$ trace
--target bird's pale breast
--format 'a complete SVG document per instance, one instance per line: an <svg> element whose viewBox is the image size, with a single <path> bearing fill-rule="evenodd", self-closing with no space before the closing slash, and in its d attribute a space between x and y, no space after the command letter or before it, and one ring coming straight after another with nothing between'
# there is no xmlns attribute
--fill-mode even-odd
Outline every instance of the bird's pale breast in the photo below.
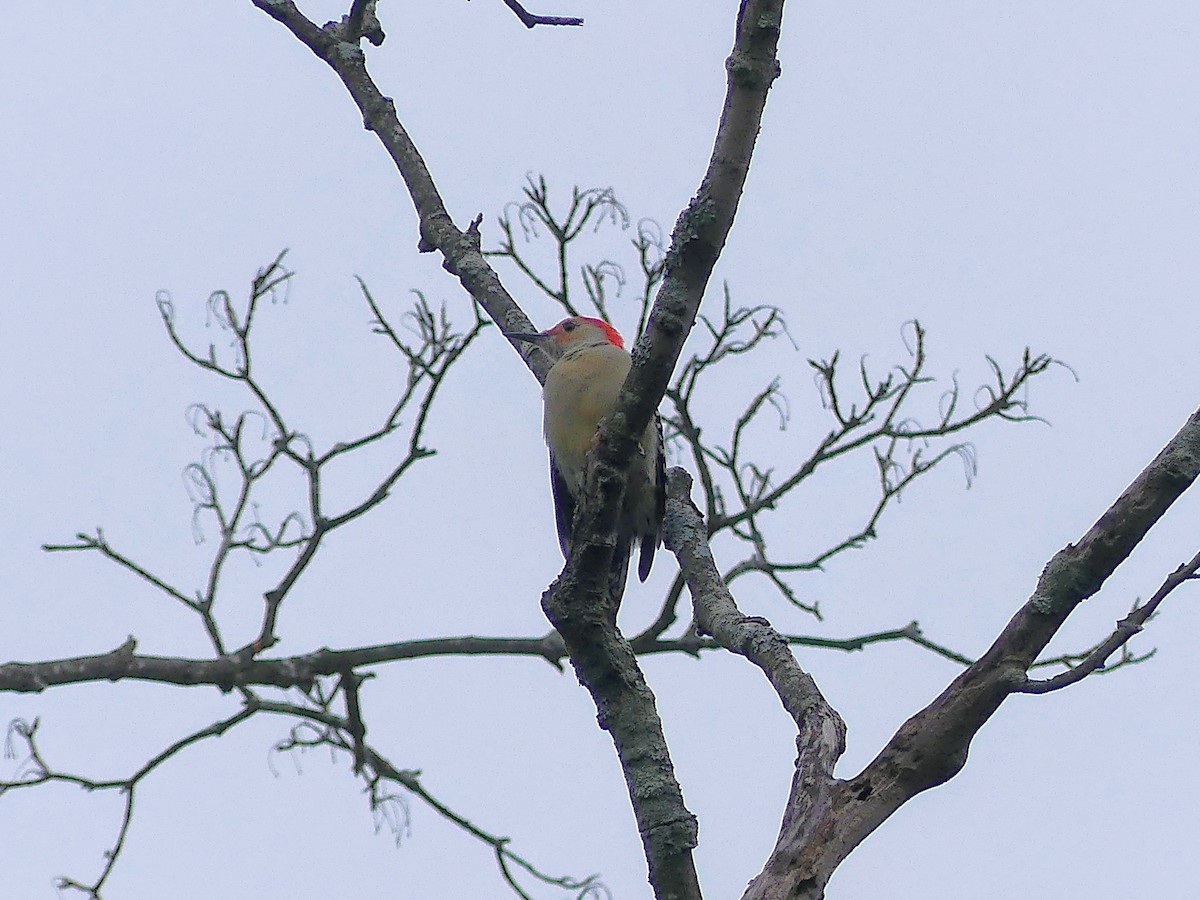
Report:
<svg viewBox="0 0 1200 900"><path fill-rule="evenodd" d="M624 350L611 346L590 346L569 354L558 361L548 374L544 388L545 404L544 430L547 442L553 449L559 465L565 474L576 476L582 471L584 460L601 419L611 411L631 365L630 357Z"/></svg>

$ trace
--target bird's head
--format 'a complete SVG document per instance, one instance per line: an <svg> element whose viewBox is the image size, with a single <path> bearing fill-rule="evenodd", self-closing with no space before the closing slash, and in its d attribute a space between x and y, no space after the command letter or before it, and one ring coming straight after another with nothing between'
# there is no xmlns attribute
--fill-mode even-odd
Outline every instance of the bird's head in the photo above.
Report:
<svg viewBox="0 0 1200 900"><path fill-rule="evenodd" d="M608 323L598 318L576 316L565 319L546 331L535 333L513 333L508 336L536 343L560 355L566 352L573 347L608 344L623 348L623 340L620 334Z"/></svg>

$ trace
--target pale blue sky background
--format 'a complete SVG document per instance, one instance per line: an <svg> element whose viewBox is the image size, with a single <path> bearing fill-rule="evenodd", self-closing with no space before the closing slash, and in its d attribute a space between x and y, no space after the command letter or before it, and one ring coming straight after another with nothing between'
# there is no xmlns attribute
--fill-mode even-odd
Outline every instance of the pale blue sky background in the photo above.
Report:
<svg viewBox="0 0 1200 900"><path fill-rule="evenodd" d="M823 625L792 612L761 585L742 581L738 600L784 629L840 637L920 620L931 638L977 654L1027 596L1049 555L1082 533L1200 403L1195 311L1200 287L1200 8L1188 2L1093 3L796 3L788 7L777 82L737 225L717 271L741 302L772 302L785 308L800 352L779 346L710 395L709 416L728 419L747 392L779 373L792 400L793 430L762 433L763 457L785 468L825 426L805 360L835 351L882 366L901 358L900 323L917 316L929 330L932 368L971 381L986 375L983 353L1012 361L1026 343L1072 364L1033 386L1032 407L1054 424L981 429L979 479L969 492L950 466L919 485L883 523L880 541L798 584L828 615ZM245 398L188 367L165 339L153 298L163 288L196 327L211 289L243 294L250 275L285 246L297 274L287 305L264 311L259 364L297 425L324 443L355 433L386 411L395 393L396 365L368 328L354 274L397 310L413 287L467 315L463 294L432 256L417 256L414 216L399 179L331 72L249 2L105 6L68 1L7 44L0 81L0 282L4 433L0 438L0 660L105 652L133 633L146 654L201 654L206 644L190 616L92 555L44 556L37 546L101 525L115 546L193 589L210 546L194 547L180 472L201 450L183 414L198 399L240 410ZM612 185L634 213L669 225L697 186L716 125L736 3L555 0L537 11L586 16L585 29L525 31L498 0L380 5L389 41L368 53L373 74L397 104L460 225L482 210L485 239L530 170L556 185ZM1195 591L1173 598L1137 646L1160 648L1153 662L1046 698L1013 698L979 736L964 774L904 808L842 865L830 898L1195 897L1197 693L1194 673ZM509 347L491 331L450 381L428 435L440 456L419 466L384 508L332 540L285 609L282 652L438 635L543 633L538 595L560 567L547 494L537 388ZM372 820L347 768L319 754L267 763L287 724L265 720L190 752L142 786L135 825L106 897L506 897L488 852L413 803L411 834L397 851ZM603 874L619 900L649 897L637 835L611 746L575 680L535 661L473 658L394 664L363 689L372 740L399 765L422 769L428 789L550 871ZM686 797L702 822L698 863L709 898L736 897L773 846L795 750L788 721L758 675L736 659L647 660ZM234 708L219 693L141 685L95 685L0 699L0 719L42 716L42 749L60 767L100 777L122 776L169 741ZM53 897L52 876L92 877L115 832L120 800L51 786L0 799L5 897ZM904 719L942 690L955 665L893 645L851 655L805 651L800 658L850 725L844 774L857 772ZM1084 647L1197 548L1197 497L1187 496L1069 628L1061 649ZM774 545L795 555L823 544L870 465L832 472L779 514ZM274 569L245 566L225 599L229 634L248 635ZM630 628L651 610L672 569L664 555L648 588L631 587L624 605ZM345 473L346 497L388 464L386 452ZM557 318L521 280L507 282L539 323ZM319 20L341 14L328 2L304 7Z"/></svg>

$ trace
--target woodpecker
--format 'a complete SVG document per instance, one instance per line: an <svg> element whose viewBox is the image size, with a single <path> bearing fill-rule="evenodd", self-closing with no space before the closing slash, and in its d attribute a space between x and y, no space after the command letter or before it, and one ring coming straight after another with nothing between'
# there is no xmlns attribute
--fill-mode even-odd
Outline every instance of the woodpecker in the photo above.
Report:
<svg viewBox="0 0 1200 900"><path fill-rule="evenodd" d="M544 382L544 436L549 449L551 481L560 546L564 557L568 557L576 503L583 490L586 455L596 441L599 422L612 411L633 362L619 333L608 323L596 318L574 316L541 333L510 335L540 345L556 359ZM630 467L614 552L612 578L614 598L619 599L624 590L632 545L636 540L640 544L639 579L644 581L649 574L660 536L665 507L664 457L661 424L657 413L644 431Z"/></svg>

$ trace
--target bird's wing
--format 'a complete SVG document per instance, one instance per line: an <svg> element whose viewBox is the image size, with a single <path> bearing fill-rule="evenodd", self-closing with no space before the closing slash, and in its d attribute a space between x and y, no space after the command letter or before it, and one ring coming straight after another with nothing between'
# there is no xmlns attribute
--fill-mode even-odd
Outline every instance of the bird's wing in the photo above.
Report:
<svg viewBox="0 0 1200 900"><path fill-rule="evenodd" d="M560 547L565 558L569 559L569 555L575 509L575 500L551 452L550 457L551 482ZM618 534L616 543L614 547L609 589L614 602L619 603L623 594L627 578L632 536ZM647 558L644 554L642 560Z"/></svg>
<svg viewBox="0 0 1200 900"><path fill-rule="evenodd" d="M556 463L552 452L550 458L550 470L552 493L555 509L557 529L561 550L565 558L569 557L569 551L575 508L575 502L566 481Z"/></svg>

